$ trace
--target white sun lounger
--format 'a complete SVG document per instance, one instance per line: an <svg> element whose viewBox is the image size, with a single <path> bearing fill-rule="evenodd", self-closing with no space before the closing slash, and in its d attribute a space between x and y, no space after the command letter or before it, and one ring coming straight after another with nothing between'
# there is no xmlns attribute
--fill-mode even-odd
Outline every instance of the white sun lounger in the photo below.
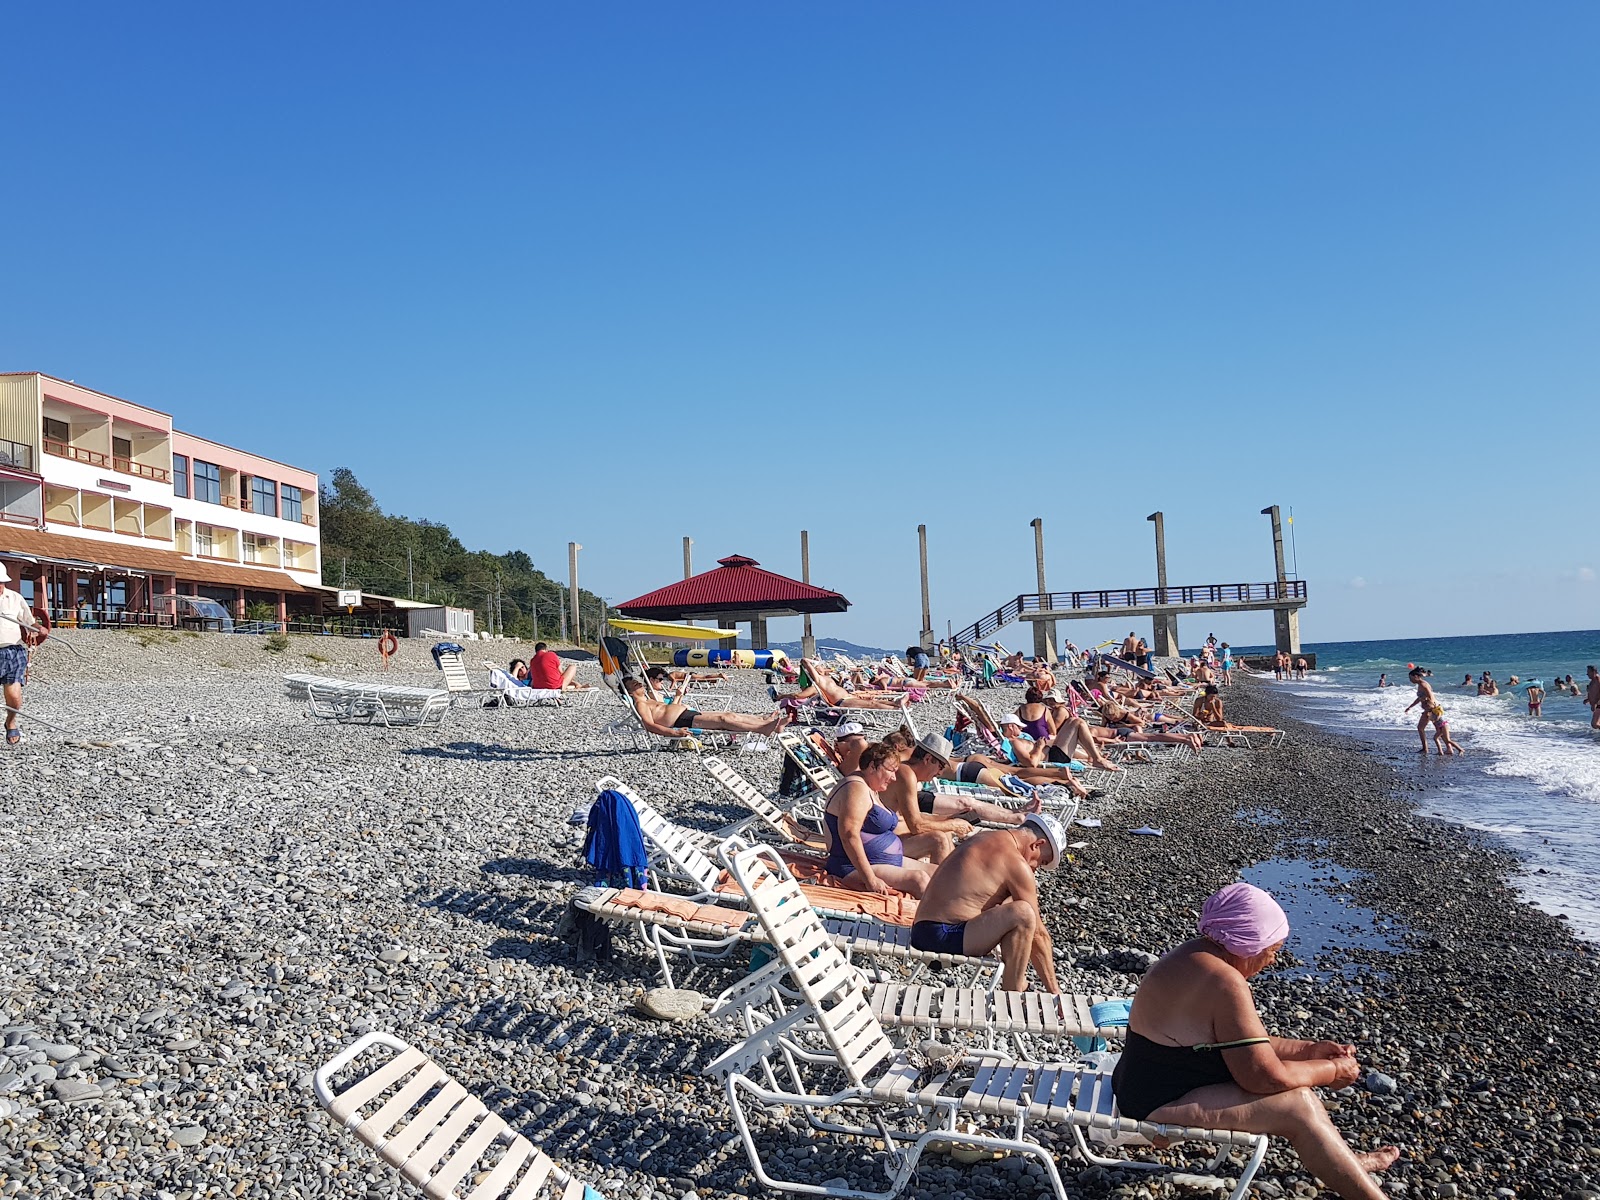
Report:
<svg viewBox="0 0 1600 1200"><path fill-rule="evenodd" d="M599 1200L599 1194L569 1174L453 1079L427 1056L392 1034L369 1032L313 1073L313 1089L323 1108L432 1200ZM373 1055L367 1075L336 1089L334 1079L375 1047L394 1052L387 1056Z"/></svg>
<svg viewBox="0 0 1600 1200"><path fill-rule="evenodd" d="M1068 1196L1052 1153L1030 1129L1040 1125L1070 1130L1077 1153L1091 1163L1122 1168L1164 1169L1162 1164L1107 1158L1090 1149L1085 1135L1204 1141L1218 1146L1210 1170L1218 1169L1234 1147L1246 1148L1250 1156L1230 1200L1242 1200L1268 1148L1265 1135L1138 1122L1118 1116L1109 1075L1078 1065L1018 1060L996 1051L955 1052L946 1057L897 1048L883 1030L864 980L840 954L780 860L769 848L752 847L732 853L729 864L802 1003L780 1019L760 1028L709 1065L706 1072L721 1077L754 1174L765 1187L811 1194L889 1200L905 1188L929 1144L964 1146L1026 1157L1037 1161L1058 1200ZM745 1105L783 1121L798 1109L814 1132L832 1141L843 1135L866 1138L884 1149L888 1186L877 1190L776 1176L753 1135ZM818 1071L833 1077L819 1087L813 1083ZM965 1122L982 1122L977 1133Z"/></svg>
<svg viewBox="0 0 1600 1200"><path fill-rule="evenodd" d="M387 726L421 726L442 724L450 709L451 695L447 690L371 683L308 675L287 675L284 682L290 698L305 700L307 715L346 723L377 724Z"/></svg>

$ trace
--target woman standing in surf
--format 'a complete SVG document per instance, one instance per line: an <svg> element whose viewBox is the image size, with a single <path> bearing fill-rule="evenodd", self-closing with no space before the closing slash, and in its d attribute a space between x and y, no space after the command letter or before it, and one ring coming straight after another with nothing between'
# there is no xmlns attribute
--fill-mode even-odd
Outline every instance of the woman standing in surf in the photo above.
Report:
<svg viewBox="0 0 1600 1200"><path fill-rule="evenodd" d="M1443 715L1443 710L1426 678L1429 673L1421 666L1412 665L1408 673L1408 680L1417 687L1417 696L1406 708L1406 712L1420 704L1422 709L1417 725L1422 754L1428 754L1427 729L1430 723Z"/></svg>

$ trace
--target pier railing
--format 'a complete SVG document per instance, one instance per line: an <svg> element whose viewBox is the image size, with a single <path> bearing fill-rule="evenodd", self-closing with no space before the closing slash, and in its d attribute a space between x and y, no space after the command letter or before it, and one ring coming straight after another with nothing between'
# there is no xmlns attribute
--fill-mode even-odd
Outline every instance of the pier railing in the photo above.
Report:
<svg viewBox="0 0 1600 1200"><path fill-rule="evenodd" d="M1302 579L1259 583L1242 583L1086 590L1063 592L1021 594L954 635L952 639L956 645L969 645L983 640L1027 613L1108 610L1169 606L1173 607L1252 603L1271 604L1279 601L1307 599L1307 584Z"/></svg>

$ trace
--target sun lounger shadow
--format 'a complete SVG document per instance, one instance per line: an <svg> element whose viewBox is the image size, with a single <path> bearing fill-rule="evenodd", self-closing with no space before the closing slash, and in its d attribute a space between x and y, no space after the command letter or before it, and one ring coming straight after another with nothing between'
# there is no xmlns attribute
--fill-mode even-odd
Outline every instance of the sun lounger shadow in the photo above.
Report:
<svg viewBox="0 0 1600 1200"><path fill-rule="evenodd" d="M549 897L509 897L499 893L464 891L459 889L448 889L434 898L421 901L421 907L444 911L520 935L538 934L548 937L565 910L569 900L565 895Z"/></svg>
<svg viewBox="0 0 1600 1200"><path fill-rule="evenodd" d="M486 861L480 869L489 874L530 878L545 882L588 885L593 882L594 872L591 868L555 863L545 859L526 857L504 856Z"/></svg>
<svg viewBox="0 0 1600 1200"><path fill-rule="evenodd" d="M401 750L401 754L473 762L508 761L529 763L552 760L590 758L591 754L585 751L559 751L528 747L511 747L500 744L476 742L454 742L441 745L411 747Z"/></svg>

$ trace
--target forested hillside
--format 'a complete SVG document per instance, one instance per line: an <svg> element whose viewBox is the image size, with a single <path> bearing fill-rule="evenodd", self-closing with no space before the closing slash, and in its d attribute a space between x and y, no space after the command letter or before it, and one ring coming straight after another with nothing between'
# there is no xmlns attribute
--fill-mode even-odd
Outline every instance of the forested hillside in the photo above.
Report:
<svg viewBox="0 0 1600 1200"><path fill-rule="evenodd" d="M539 637L555 640L564 628L563 611L567 603L565 586L536 568L529 554L517 549L501 555L481 550L468 550L445 524L385 512L349 468L336 468L319 494L324 584L475 609L478 629L531 639ZM569 639L593 641L604 610L602 598L580 588L581 636L569 633Z"/></svg>

